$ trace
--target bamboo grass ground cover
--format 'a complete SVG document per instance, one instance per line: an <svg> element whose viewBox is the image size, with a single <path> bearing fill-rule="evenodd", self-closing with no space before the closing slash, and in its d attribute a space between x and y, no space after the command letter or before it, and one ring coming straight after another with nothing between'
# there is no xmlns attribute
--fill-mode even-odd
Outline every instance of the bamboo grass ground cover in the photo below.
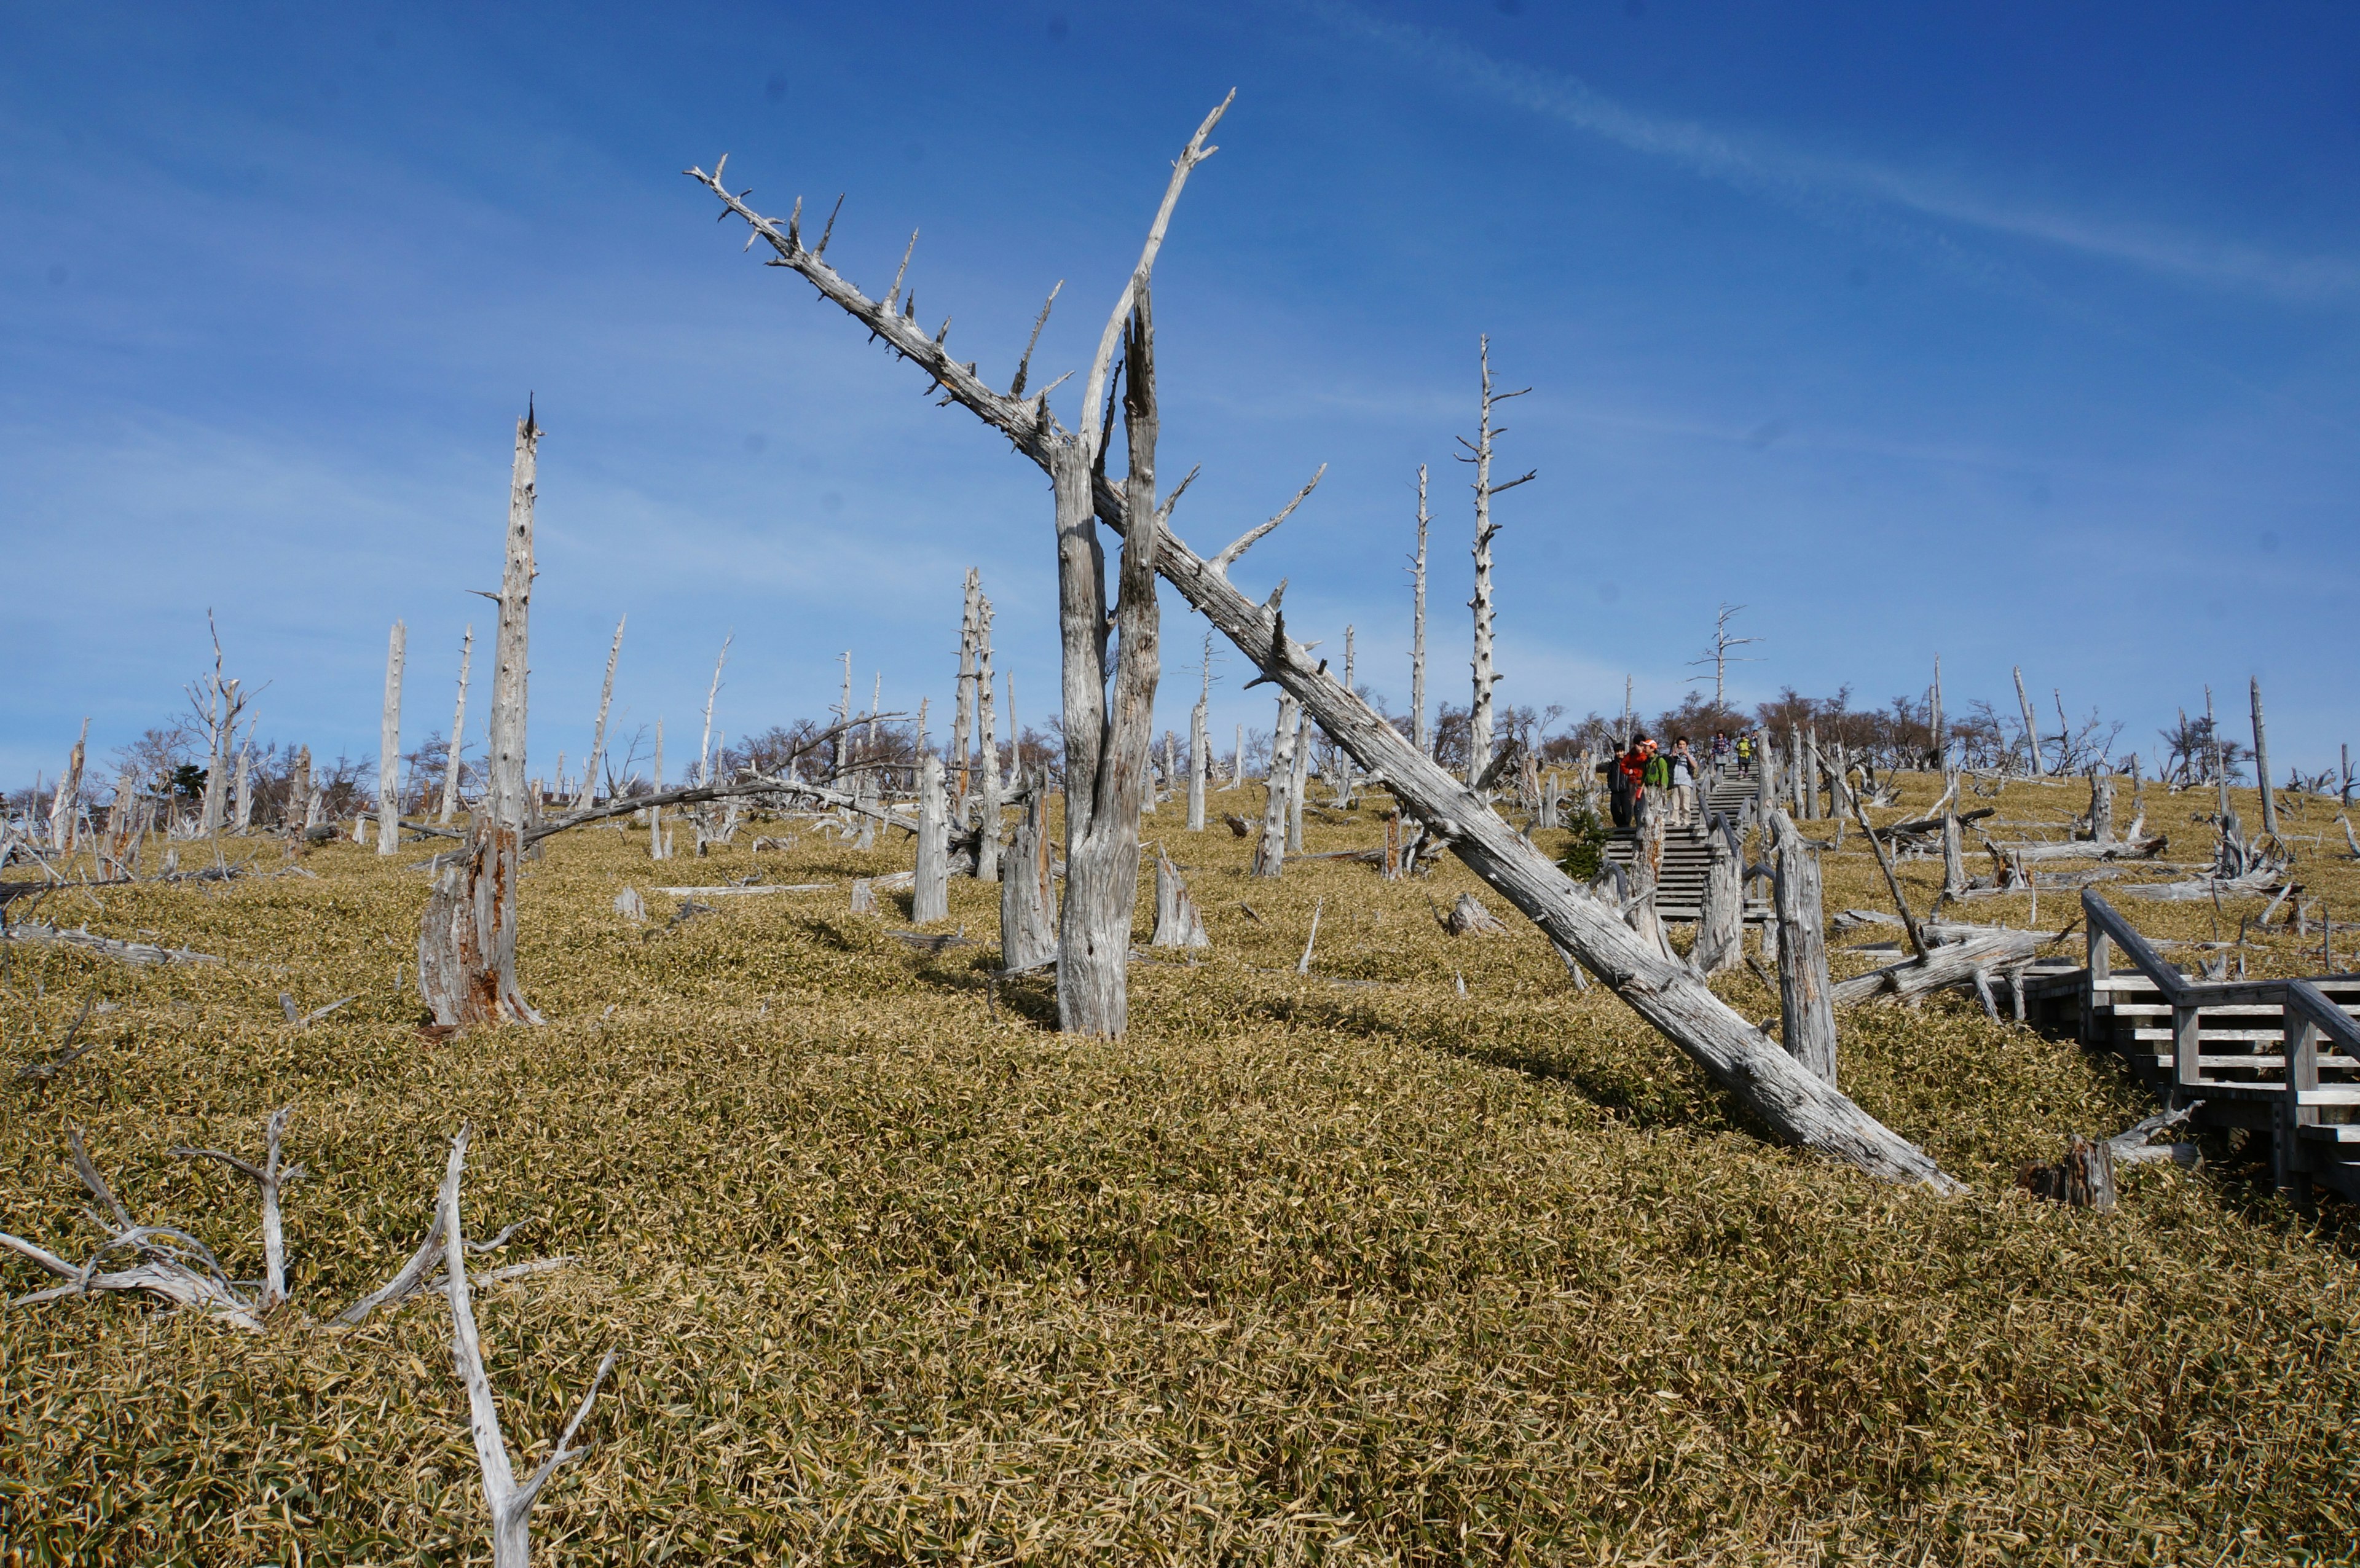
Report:
<svg viewBox="0 0 2360 1568"><path fill-rule="evenodd" d="M1950 1001L1843 1016L1844 1086L1974 1188L1951 1201L1889 1187L1763 1141L1693 1068L1601 988L1579 996L1546 942L1458 866L1393 885L1354 862L1293 862L1278 883L1246 877L1247 840L1185 833L1170 807L1143 824L1185 866L1215 948L1132 969L1131 1037L1111 1043L1055 1035L1046 980L990 985L997 888L955 881L948 923L981 942L929 954L900 942L907 895L851 916L848 879L907 867L905 834L862 853L792 830L793 848L650 864L643 833L586 830L552 840L523 884L522 985L552 1023L423 1040L410 973L425 879L346 844L314 850L290 877L275 843L224 841L257 876L52 897L42 916L223 954L224 965L136 970L56 947L4 950L8 1066L46 1056L90 996L97 1050L48 1079L0 1083L0 1226L79 1259L95 1241L63 1142L71 1122L137 1215L194 1231L237 1277L261 1271L252 1184L165 1151L184 1143L257 1155L266 1116L293 1104L288 1153L312 1171L285 1200L294 1307L254 1336L121 1296L0 1311L0 1563L463 1563L486 1559L484 1505L439 1297L344 1331L319 1324L392 1273L422 1236L449 1134L475 1126L464 1200L471 1235L530 1219L498 1261L571 1254L574 1267L485 1290L476 1305L511 1446L537 1464L608 1346L623 1360L589 1427L600 1446L553 1480L533 1519L548 1563L2322 1562L2349 1558L2360 1523L2347 1449L2360 1405L2360 1229L2339 1203L2297 1217L2228 1141L2194 1171L2140 1167L2105 1216L2016 1195L2013 1168L2150 1109L2111 1064ZM730 900L687 922L651 890L643 927L614 912L617 890L755 877L836 887ZM1856 831L1825 864L1830 909L1887 902ZM1306 813L1312 850L1368 847L1382 830L1371 806ZM1447 938L1428 910L1470 888L1510 920L1509 936ZM2324 847L2298 846L2309 895L2360 912L2360 879ZM2149 824L2202 859L2201 798L2148 790ZM2119 902L2150 933L2209 940L2212 907ZM2019 783L1999 814L2064 822L2087 789ZM2248 953L2249 973L2314 973L2300 939L2270 937ZM1775 1010L1749 974L1719 984L1748 1018ZM2016 895L1971 904L1967 918L2031 923ZM350 1007L293 1030L279 995L306 1010L358 991ZM2039 924L2053 931L2079 910L2072 893L2043 892ZM1326 900L1309 979L1295 975L1316 898ZM1939 862L1902 866L1922 913ZM1885 822L1928 805L1937 786L1918 777ZM48 1282L9 1259L11 1294Z"/></svg>

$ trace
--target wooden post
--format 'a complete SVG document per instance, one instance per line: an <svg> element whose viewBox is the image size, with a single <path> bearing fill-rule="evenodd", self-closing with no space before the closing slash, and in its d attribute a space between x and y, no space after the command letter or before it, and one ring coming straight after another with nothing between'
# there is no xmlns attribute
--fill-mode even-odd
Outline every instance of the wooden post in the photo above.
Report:
<svg viewBox="0 0 2360 1568"><path fill-rule="evenodd" d="M1031 776L1005 859L1007 871L1000 883L1001 970L1028 970L1054 960L1059 953L1054 917L1055 905L1050 881L1049 844L1046 823L1047 778L1043 769Z"/></svg>
<svg viewBox="0 0 2360 1568"><path fill-rule="evenodd" d="M604 740L610 706L613 685L627 615L618 619L604 676L601 698L594 728L594 741L582 790L576 799L575 809L585 809L594 803L596 793L598 770L603 758Z"/></svg>
<svg viewBox="0 0 2360 1568"><path fill-rule="evenodd" d="M530 597L533 575L533 524L539 429L530 408L517 427L499 619L484 808L460 859L442 870L427 902L419 949L419 989L442 1026L476 1025L506 1018L538 1024L543 1019L524 1000L516 978L517 894L522 834L528 808L525 778Z"/></svg>
<svg viewBox="0 0 2360 1568"><path fill-rule="evenodd" d="M2024 724L2027 754L2027 774L2032 777L2040 777L2043 771L2037 724L2020 667L2014 667L2014 678Z"/></svg>
<svg viewBox="0 0 2360 1568"><path fill-rule="evenodd" d="M2282 1038L2287 1067L2285 1092L2278 1105L2273 1133L2275 1186L2292 1192L2299 1204L2308 1204L2311 1184L2311 1165L2302 1140L2302 1127L2318 1125L2319 1108L2302 1104L2303 1096L2319 1090L2318 1046L2322 1031L2314 1020L2298 1016L2290 1006L2284 1009Z"/></svg>
<svg viewBox="0 0 2360 1568"><path fill-rule="evenodd" d="M2201 1009L2195 1005L2176 1005L2173 1011L2173 1076L2175 1084L2183 1089L2202 1086L2203 1077L2201 1058Z"/></svg>
<svg viewBox="0 0 2360 1568"><path fill-rule="evenodd" d="M948 819L941 759L930 752L921 759L919 787L919 828L917 837L912 920L919 925L947 919L947 868Z"/></svg>
<svg viewBox="0 0 2360 1568"><path fill-rule="evenodd" d="M1299 707L1293 694L1283 694L1279 701L1267 777L1266 800L1261 834L1251 861L1251 875L1260 877L1280 877L1287 846L1287 793L1295 769L1295 753L1298 740Z"/></svg>
<svg viewBox="0 0 2360 1568"><path fill-rule="evenodd" d="M1493 496L1535 477L1533 471L1501 485L1491 480L1493 434L1492 413L1495 404L1531 390L1494 394L1489 365L1487 335L1478 339L1481 386L1478 439L1468 446L1475 471L1474 597L1469 602L1473 614L1473 655L1467 782L1476 789L1492 759L1493 722L1492 691L1498 677L1493 665L1492 540L1499 529L1491 514Z"/></svg>
<svg viewBox="0 0 2360 1568"><path fill-rule="evenodd" d="M379 766L377 854L386 857L397 853L399 836L400 796L399 704L405 650L406 626L397 619L390 631L383 702Z"/></svg>
<svg viewBox="0 0 2360 1568"><path fill-rule="evenodd" d="M1769 820L1775 915L1777 922L1782 1045L1798 1062L1832 1087L1837 1082L1837 1040L1830 982L1821 920L1820 877L1814 846L1783 813L1774 812Z"/></svg>
<svg viewBox="0 0 2360 1568"><path fill-rule="evenodd" d="M465 627L453 715L446 750L445 768L438 822L445 826L453 822L456 811L472 650L472 623Z"/></svg>
<svg viewBox="0 0 2360 1568"><path fill-rule="evenodd" d="M1411 561L1414 582L1414 610L1411 684L1412 730L1411 743L1422 755L1432 756L1432 739L1426 700L1426 625L1427 571L1427 542L1429 520L1426 499L1427 468L1420 463L1418 473L1417 546Z"/></svg>
<svg viewBox="0 0 2360 1568"><path fill-rule="evenodd" d="M2097 1018L2100 1008L2108 1009L2111 1017L2111 945L2108 938L2095 923L2087 927L2085 944L2085 982L2082 994L2081 1040L2083 1045L2095 1048L2111 1042L2099 1039Z"/></svg>
<svg viewBox="0 0 2360 1568"><path fill-rule="evenodd" d="M2262 696L2257 675L2251 680L2251 707L2256 780L2260 801L2262 831L2275 837L2278 831L2274 789L2269 769Z"/></svg>

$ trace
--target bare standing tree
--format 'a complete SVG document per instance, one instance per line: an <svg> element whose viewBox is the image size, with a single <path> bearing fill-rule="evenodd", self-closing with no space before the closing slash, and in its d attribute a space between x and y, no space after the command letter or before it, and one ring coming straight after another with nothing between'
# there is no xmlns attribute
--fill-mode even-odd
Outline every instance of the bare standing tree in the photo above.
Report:
<svg viewBox="0 0 2360 1568"><path fill-rule="evenodd" d="M1731 655L1731 648L1753 644L1759 639L1752 637L1733 637L1729 635L1729 622L1736 615L1747 607L1723 602L1717 610L1714 634L1702 657L1688 662L1694 665L1711 665L1714 688L1714 704L1717 709L1726 707L1726 667L1729 662L1747 662L1755 660ZM1704 678L1700 675L1690 679L1691 683L1700 682Z"/></svg>
<svg viewBox="0 0 2360 1568"><path fill-rule="evenodd" d="M1210 671L1212 661L1212 633L1207 631L1200 670L1200 694L1191 712L1189 743L1187 825L1190 832L1203 832L1205 827L1205 800L1209 765L1209 745L1207 732Z"/></svg>
<svg viewBox="0 0 2360 1568"><path fill-rule="evenodd" d="M540 1024L544 1020L523 998L515 974L518 882L527 808L525 769L530 595L533 575L533 528L538 441L541 433L530 405L528 414L517 426L499 613L486 788L467 846L439 873L422 920L419 954L419 985L440 1026L465 1026L508 1019Z"/></svg>
<svg viewBox="0 0 2360 1568"><path fill-rule="evenodd" d="M390 630L382 714L378 791L377 854L382 856L394 855L399 847L400 808L400 769L399 723L400 692L405 656L406 625L398 619Z"/></svg>
<svg viewBox="0 0 2360 1568"><path fill-rule="evenodd" d="M594 728L594 741L582 788L575 800L576 811L592 805L597 789L599 769L605 749L605 738L611 701L615 675L627 619L626 615L618 618L604 677L601 698ZM454 725L454 745L457 732Z"/></svg>
<svg viewBox="0 0 2360 1568"><path fill-rule="evenodd" d="M1493 485L1491 476L1493 439L1506 431L1492 425L1495 404L1529 392L1529 387L1508 393L1494 393L1488 358L1489 335L1479 338L1481 387L1478 438L1472 444L1460 438L1470 455L1459 459L1474 464L1475 530L1473 549L1475 593L1469 603L1473 614L1472 696L1470 712L1470 749L1467 779L1475 788L1491 764L1493 731L1492 693L1498 676L1493 662L1492 541L1499 529L1491 516L1492 497L1536 477L1534 470L1504 484Z"/></svg>
<svg viewBox="0 0 2360 1568"><path fill-rule="evenodd" d="M90 718L86 716L52 799L49 820L50 848L57 853L70 852L74 846L77 834L79 799L82 791Z"/></svg>
<svg viewBox="0 0 2360 1568"><path fill-rule="evenodd" d="M446 749L443 784L438 822L448 825L454 818L457 803L467 691L472 652L472 623L464 631L453 716Z"/></svg>
<svg viewBox="0 0 2360 1568"><path fill-rule="evenodd" d="M978 597L977 619L977 709L979 751L979 811L975 877L988 884L998 880L1002 843L1002 789L998 750L997 716L994 691L991 633L994 609L989 595Z"/></svg>
<svg viewBox="0 0 2360 1568"><path fill-rule="evenodd" d="M1411 691L1412 744L1423 755L1432 756L1432 739L1426 699L1426 638L1428 532L1430 518L1427 508L1427 467L1421 463L1418 470L1417 490L1418 497L1416 549L1411 561L1414 584L1414 607Z"/></svg>
<svg viewBox="0 0 2360 1568"><path fill-rule="evenodd" d="M1746 1111L1776 1134L1880 1177L1952 1192L1960 1188L1932 1160L1790 1057L1711 992L1685 964L1652 955L1612 909L1573 882L1466 788L1421 754L1366 702L1330 678L1285 631L1281 588L1256 604L1229 583L1226 570L1267 524L1210 560L1197 555L1165 528L1168 506L1137 507L1131 487L1092 479L1096 441L1080 442L1052 419L1044 397L1023 398L1022 379L1005 395L984 383L972 364L958 362L907 312L866 296L801 240L800 212L782 222L761 215L725 185L719 169L685 171L750 227L775 256L902 357L919 365L947 398L971 410L1053 477L1061 523L1075 517L1076 593L1095 614L1061 616L1069 648L1081 645L1066 664L1068 689L1086 688L1066 708L1068 787L1095 780L1110 748L1091 743L1102 730L1073 722L1078 713L1105 716L1087 684L1102 670L1103 594L1091 595L1084 571L1096 532L1082 532L1091 513L1124 538L1125 598L1133 565L1158 572L1284 693L1305 703L1366 771L1382 774L1394 796L1446 846L1710 1074ZM1185 173L1202 158L1209 120L1180 160L1149 245L1152 254ZM1134 811L1125 897L1115 917L1127 929L1137 871ZM1129 756L1142 765L1147 715L1139 713ZM1076 922L1076 887L1068 885L1066 931ZM1070 946L1060 974L1061 994L1075 967ZM1101 388L1094 385L1083 407L1094 416ZM1069 811L1069 875L1076 865Z"/></svg>
<svg viewBox="0 0 2360 1568"><path fill-rule="evenodd" d="M2043 771L2035 713L2027 691L2020 666L2014 669L2014 677L2025 729L2027 757L2027 767L2029 776L2039 777Z"/></svg>

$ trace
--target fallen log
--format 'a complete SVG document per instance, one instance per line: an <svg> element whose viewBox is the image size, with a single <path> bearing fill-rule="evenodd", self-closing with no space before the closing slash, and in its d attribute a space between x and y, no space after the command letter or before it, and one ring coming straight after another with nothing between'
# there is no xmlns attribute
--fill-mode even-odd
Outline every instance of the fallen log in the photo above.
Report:
<svg viewBox="0 0 2360 1568"><path fill-rule="evenodd" d="M1975 974L2032 958L2045 940L2037 932L2002 931L1932 946L1924 959L1913 959L1833 984L1833 1001L1843 1007L1885 995L1907 1001L1951 985L1973 985Z"/></svg>
<svg viewBox="0 0 2360 1568"><path fill-rule="evenodd" d="M202 953L185 948L168 948L155 944L118 941L90 933L86 928L63 928L34 922L17 922L0 931L5 941L71 947L134 964L223 964L219 956Z"/></svg>
<svg viewBox="0 0 2360 1568"><path fill-rule="evenodd" d="M2110 842L2073 841L2049 843L2031 842L2004 843L1995 846L2020 863L2070 859L2104 860L2153 859L2168 847L2169 836L2158 834L2142 840L2122 840Z"/></svg>
<svg viewBox="0 0 2360 1568"><path fill-rule="evenodd" d="M1367 774L1382 774L1393 796L1426 824L1431 835L1607 985L1775 1135L1888 1180L1923 1184L1948 1194L1962 1189L1929 1158L1786 1053L1721 998L1682 960L1651 951L1609 908L1580 887L1460 781L1453 779L1286 634L1282 609L1284 583L1264 602L1251 601L1230 583L1228 571L1251 539L1243 538L1208 561L1164 527L1156 525L1154 569L1256 666L1260 678L1300 702L1318 725ZM776 259L930 377L931 387L969 409L1054 478L1075 439L1055 419L1045 395L1002 394L891 303L869 298L804 243L797 226L756 212L714 172L684 170L754 231ZM1124 487L1096 474L1091 496L1098 519L1126 536L1133 520Z"/></svg>

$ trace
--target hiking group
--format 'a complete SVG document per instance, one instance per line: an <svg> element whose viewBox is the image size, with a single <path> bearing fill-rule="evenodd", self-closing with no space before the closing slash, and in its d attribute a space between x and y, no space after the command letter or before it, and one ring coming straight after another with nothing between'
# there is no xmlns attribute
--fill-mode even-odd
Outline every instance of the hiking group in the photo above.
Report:
<svg viewBox="0 0 2360 1568"><path fill-rule="evenodd" d="M1607 777L1612 822L1618 829L1645 824L1660 811L1666 826L1689 826L1698 821L1698 783L1707 763L1693 753L1687 736L1677 736L1670 750L1663 750L1654 737L1643 732L1633 735L1625 751L1600 765L1599 771ZM1752 737L1741 735L1732 742L1725 732L1714 732L1708 760L1717 769L1734 759L1741 768L1751 765Z"/></svg>

